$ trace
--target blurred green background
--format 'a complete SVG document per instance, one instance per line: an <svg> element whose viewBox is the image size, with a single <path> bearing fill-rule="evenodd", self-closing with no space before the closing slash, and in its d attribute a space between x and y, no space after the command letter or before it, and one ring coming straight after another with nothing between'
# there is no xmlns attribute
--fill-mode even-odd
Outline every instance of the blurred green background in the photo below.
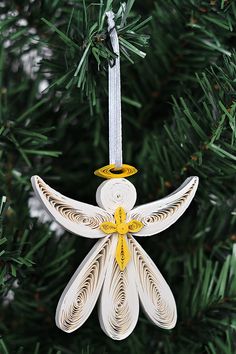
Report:
<svg viewBox="0 0 236 354"><path fill-rule="evenodd" d="M141 244L157 265L173 291L178 306L178 322L175 329L167 331L154 327L141 312L137 327L126 340L119 342L110 339L101 331L96 310L83 326L72 334L66 334L57 328L54 321L54 314L60 294L75 270L93 245L94 241L64 232L42 215L41 207L33 197L30 182L31 175L38 174L55 189L68 196L81 201L95 204L95 192L101 180L93 174L94 170L108 163L107 65L112 56L104 13L108 8L118 12L120 5L118 1L45 0L20 1L2 0L0 4L1 49L0 54L0 189L1 196L0 243L0 271L1 293L0 328L0 354L90 354L94 353L151 354L235 354L235 337L236 289L235 274L236 256L235 241L236 195L235 190L236 170L235 121L236 57L235 50L236 1L164 0L128 1L123 26L120 17L116 19L121 49L122 65L122 97L124 162L136 166L140 172L130 179L137 189L139 203L149 202L171 193L190 175L200 176L200 185L194 201L181 220L160 235L141 240ZM140 51L147 53L144 59Z"/></svg>

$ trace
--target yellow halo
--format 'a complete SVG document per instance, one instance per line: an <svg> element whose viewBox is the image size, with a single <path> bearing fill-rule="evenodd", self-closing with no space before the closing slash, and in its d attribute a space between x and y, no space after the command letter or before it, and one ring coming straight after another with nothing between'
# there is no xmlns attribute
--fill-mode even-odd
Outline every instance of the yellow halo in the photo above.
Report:
<svg viewBox="0 0 236 354"><path fill-rule="evenodd" d="M115 178L123 178L128 177L138 172L138 170L134 167L130 165L124 164L122 164L122 167L118 169L119 168L116 168L114 164L110 164L100 168L95 171L94 174L97 176L108 179Z"/></svg>

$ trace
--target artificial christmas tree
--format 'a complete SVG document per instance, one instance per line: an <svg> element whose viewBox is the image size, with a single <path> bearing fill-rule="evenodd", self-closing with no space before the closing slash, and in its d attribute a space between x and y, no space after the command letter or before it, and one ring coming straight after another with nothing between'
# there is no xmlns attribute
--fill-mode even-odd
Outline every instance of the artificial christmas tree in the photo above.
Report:
<svg viewBox="0 0 236 354"><path fill-rule="evenodd" d="M0 106L1 158L0 162L1 220L1 328L0 353L148 353L163 354L234 353L235 303L236 290L235 269L236 264L235 241L235 208L236 204L235 185L235 88L236 56L234 52L235 40L236 6L233 1L199 1L162 0L155 2L128 1L126 7L115 1L100 2L59 0L55 1L1 1ZM98 326L96 313L74 334L64 334L54 325L54 313L60 294L74 271L93 245L95 241L73 236L48 221L43 220L41 207L36 208L30 185L30 175L39 174L52 186L66 195L90 204L95 204L93 197L100 182L93 174L94 169L107 163L107 67L115 58L109 39L105 13L112 8L118 14L116 20L121 52L124 159L139 168L139 173L130 178L139 192L139 204L158 199L172 192L190 175L198 175L201 182L194 202L181 220L158 236L141 240L142 245L165 275L176 299L178 311L177 327L169 331L158 329L148 322L142 312L134 332L126 339L118 343L106 337Z"/></svg>

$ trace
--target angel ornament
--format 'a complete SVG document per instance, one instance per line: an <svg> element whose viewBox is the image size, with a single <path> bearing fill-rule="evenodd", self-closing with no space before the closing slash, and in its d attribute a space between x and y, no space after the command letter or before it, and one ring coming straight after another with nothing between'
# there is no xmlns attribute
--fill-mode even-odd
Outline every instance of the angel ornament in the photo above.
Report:
<svg viewBox="0 0 236 354"><path fill-rule="evenodd" d="M175 301L169 286L151 259L133 236L138 237L155 235L166 229L178 220L187 208L192 200L198 187L198 177L189 177L175 192L164 198L150 203L135 207L136 197L136 190L133 184L124 178L114 178L104 181L97 189L96 198L98 206L94 206L68 198L51 188L39 176L32 176L33 188L46 209L59 224L72 233L85 237L99 239L80 265L72 277L61 296L56 311L56 323L59 328L68 333L72 332L81 327L90 315L99 297L99 318L102 329L112 339L121 340L130 335L137 323L139 312L139 300L147 317L156 325L169 330L175 326L177 318L177 313Z"/></svg>

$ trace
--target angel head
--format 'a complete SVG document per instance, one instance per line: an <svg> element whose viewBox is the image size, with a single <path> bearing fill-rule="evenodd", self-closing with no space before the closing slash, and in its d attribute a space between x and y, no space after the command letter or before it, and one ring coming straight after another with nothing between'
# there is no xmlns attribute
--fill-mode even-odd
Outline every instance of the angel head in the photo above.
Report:
<svg viewBox="0 0 236 354"><path fill-rule="evenodd" d="M134 207L137 195L136 190L132 183L123 178L108 179L97 188L96 198L98 206L89 205L66 197L51 188L39 176L32 176L32 182L35 192L47 210L59 224L72 233L85 237L99 239L77 269L62 294L56 310L56 323L59 328L68 333L72 332L81 327L90 315L99 298L99 318L101 326L105 333L112 338L118 340L125 339L134 329L138 320L140 302L147 317L156 325L169 330L175 326L177 318L176 304L172 293L167 283L154 263L133 236L138 237L156 235L170 226L182 215L189 205L195 194L198 184L198 177L190 177L174 193L160 200Z"/></svg>

